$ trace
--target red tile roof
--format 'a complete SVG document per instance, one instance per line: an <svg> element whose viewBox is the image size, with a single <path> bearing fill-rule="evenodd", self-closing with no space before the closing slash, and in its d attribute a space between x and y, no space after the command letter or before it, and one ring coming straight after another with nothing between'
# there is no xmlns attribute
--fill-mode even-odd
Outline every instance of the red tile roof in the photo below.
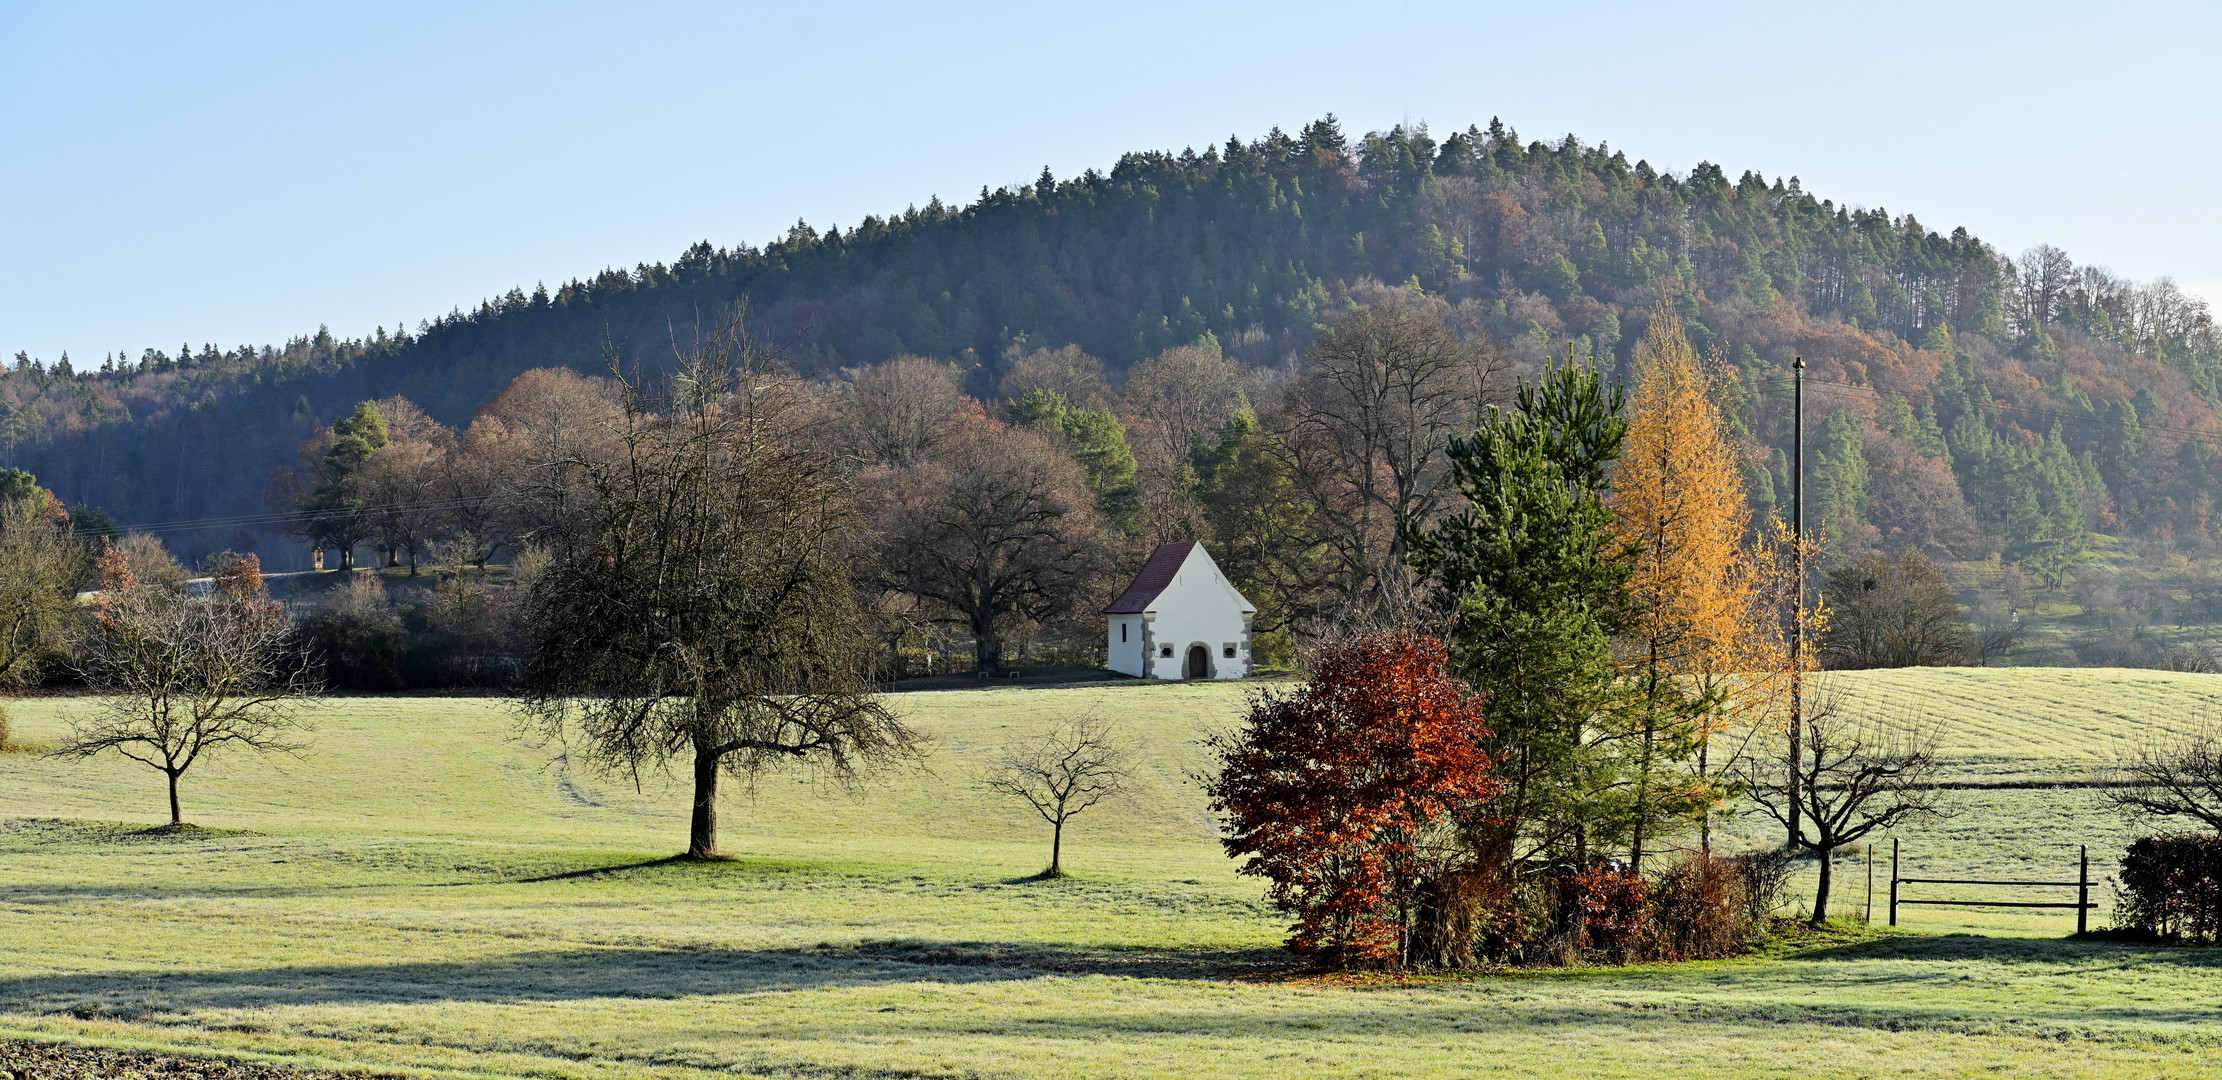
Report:
<svg viewBox="0 0 2222 1080"><path fill-rule="evenodd" d="M1107 614L1142 613L1173 580L1177 572L1197 545L1197 541L1183 541L1160 545L1152 552L1132 584L1103 611Z"/></svg>

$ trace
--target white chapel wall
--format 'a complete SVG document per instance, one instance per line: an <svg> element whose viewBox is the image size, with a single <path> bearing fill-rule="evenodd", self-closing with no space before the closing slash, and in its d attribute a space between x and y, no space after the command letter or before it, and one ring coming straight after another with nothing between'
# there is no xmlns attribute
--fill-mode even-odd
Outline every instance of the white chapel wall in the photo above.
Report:
<svg viewBox="0 0 2222 1080"><path fill-rule="evenodd" d="M1154 618L1149 621L1151 642L1158 650L1149 674L1162 679L1183 679L1187 653L1193 644L1206 646L1212 678L1239 678L1247 674L1250 659L1245 621L1237 594L1198 547L1152 605ZM1237 654L1233 659L1225 657L1225 647L1232 644ZM1163 655L1165 645L1174 649L1170 658Z"/></svg>
<svg viewBox="0 0 2222 1080"><path fill-rule="evenodd" d="M1111 670L1138 677L1145 674L1145 650L1148 646L1145 618L1142 614L1113 614L1109 617L1107 647L1108 666Z"/></svg>

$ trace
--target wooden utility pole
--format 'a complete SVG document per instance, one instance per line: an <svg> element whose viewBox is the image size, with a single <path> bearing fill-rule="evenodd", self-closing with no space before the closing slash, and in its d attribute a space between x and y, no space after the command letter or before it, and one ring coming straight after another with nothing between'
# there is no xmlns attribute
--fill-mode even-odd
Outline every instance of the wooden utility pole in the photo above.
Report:
<svg viewBox="0 0 2222 1080"><path fill-rule="evenodd" d="M1803 374L1805 365L1801 355L1793 361L1793 500L1792 517L1794 590L1792 639L1790 645L1792 686L1790 699L1787 846L1793 853L1798 849L1801 830L1801 817L1798 786L1801 744L1804 634L1803 603L1806 585L1803 483L1804 479L1803 400Z"/></svg>

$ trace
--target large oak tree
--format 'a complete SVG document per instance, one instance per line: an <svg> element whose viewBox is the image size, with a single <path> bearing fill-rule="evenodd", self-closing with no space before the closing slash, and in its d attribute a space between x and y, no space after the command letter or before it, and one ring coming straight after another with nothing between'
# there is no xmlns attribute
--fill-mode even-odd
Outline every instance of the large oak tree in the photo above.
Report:
<svg viewBox="0 0 2222 1080"><path fill-rule="evenodd" d="M1111 569L1113 533L1097 511L1080 467L1044 435L981 418L958 429L936 461L881 475L882 585L939 604L967 628L974 642L977 671L993 675L1006 669L1008 640L1031 624L1072 614L1100 589Z"/></svg>

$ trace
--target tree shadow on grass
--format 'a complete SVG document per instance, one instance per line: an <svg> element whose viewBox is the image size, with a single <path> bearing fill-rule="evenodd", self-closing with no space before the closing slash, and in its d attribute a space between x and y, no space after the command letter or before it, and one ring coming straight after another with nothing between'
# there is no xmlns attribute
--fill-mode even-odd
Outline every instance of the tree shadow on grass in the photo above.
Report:
<svg viewBox="0 0 2222 1080"><path fill-rule="evenodd" d="M1966 932L1940 935L1892 935L1798 950L1788 955L1797 959L1827 961L1898 961L1950 963L1976 961L2006 964L2052 964L2120 966L2127 963L2154 964L2196 971L2201 969L2222 974L2222 948L2174 946L2096 939L1994 937Z"/></svg>
<svg viewBox="0 0 2222 1080"><path fill-rule="evenodd" d="M533 884L585 879L646 869L689 864L702 865L704 860L690 860L683 854L614 865L590 867L566 871L499 881L471 881L448 883L442 885Z"/></svg>
<svg viewBox="0 0 2222 1080"><path fill-rule="evenodd" d="M1235 978L1264 975L1296 966L1277 950L1223 951L1118 951L993 942L891 942L800 950L671 950L628 948L545 950L480 960L386 964L285 966L246 970L57 974L0 983L0 1011L93 1018L136 1019L193 1010L329 1005L549 1002L600 998L655 999L800 991L923 982L966 984L1084 975L1174 978Z"/></svg>

